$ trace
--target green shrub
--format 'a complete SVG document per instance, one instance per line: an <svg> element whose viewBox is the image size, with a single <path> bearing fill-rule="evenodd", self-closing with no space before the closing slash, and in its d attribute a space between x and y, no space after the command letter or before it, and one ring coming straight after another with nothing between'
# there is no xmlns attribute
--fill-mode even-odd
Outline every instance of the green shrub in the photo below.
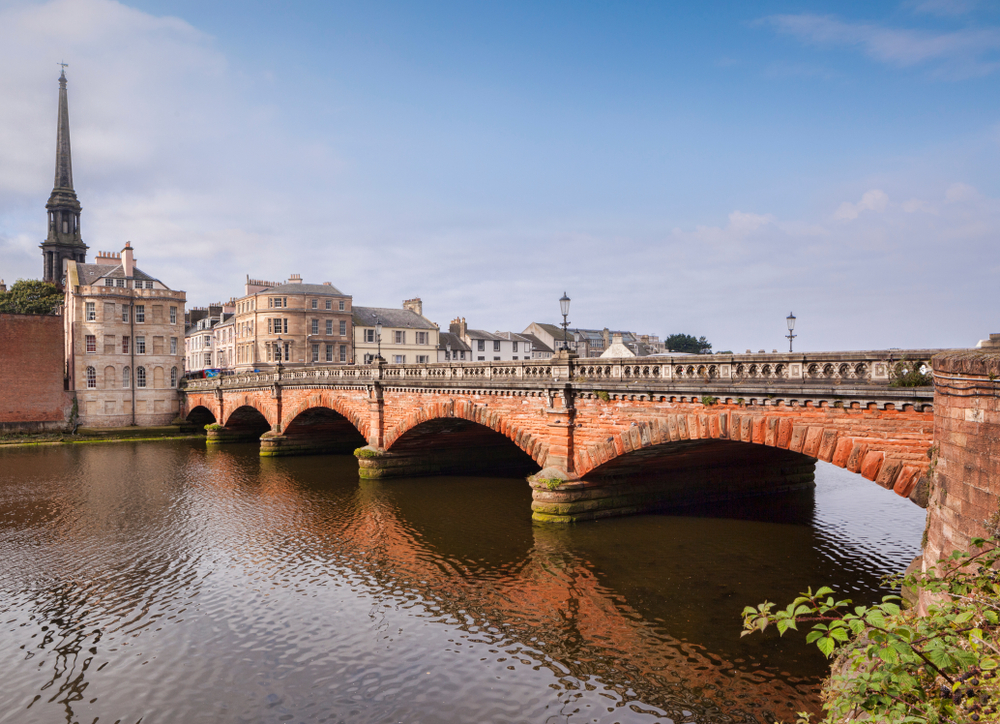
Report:
<svg viewBox="0 0 1000 724"><path fill-rule="evenodd" d="M598 398L604 402L609 402L610 398L609 393L603 390L598 391L593 392Z"/></svg>
<svg viewBox="0 0 1000 724"><path fill-rule="evenodd" d="M898 596L886 596L880 605L851 607L851 600L834 600L832 589L807 590L784 609L777 610L768 602L744 609L744 635L776 625L779 636L803 623L813 624L805 639L829 658L835 657L834 671L826 687L824 707L828 724L866 719L875 722L918 722L929 723L996 721L1000 704L1000 570L1000 551L996 538L972 540L976 553L955 552L932 572L911 574L895 581L909 589L925 592L932 602L926 616L900 609Z"/></svg>
<svg viewBox="0 0 1000 724"><path fill-rule="evenodd" d="M933 377L928 364L918 361L911 361L904 359L895 364L890 371L890 387L914 387L929 386L933 384Z"/></svg>
<svg viewBox="0 0 1000 724"><path fill-rule="evenodd" d="M718 402L718 398L710 395L706 395L701 397L701 403L706 406L712 406Z"/></svg>

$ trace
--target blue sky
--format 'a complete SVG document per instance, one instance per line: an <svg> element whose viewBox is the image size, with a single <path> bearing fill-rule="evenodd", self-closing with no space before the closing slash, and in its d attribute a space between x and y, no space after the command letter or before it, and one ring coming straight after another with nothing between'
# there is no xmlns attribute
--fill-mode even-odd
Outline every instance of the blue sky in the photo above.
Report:
<svg viewBox="0 0 1000 724"><path fill-rule="evenodd" d="M563 289L573 298L572 323L708 336L717 349L782 349L788 310L799 316L797 350L967 346L1000 329L1000 93L1000 4L935 0L889 3L224 3L60 0L48 3L0 2L0 98L0 207L0 278L38 276L45 201L51 186L58 59L69 67L75 181L84 209L83 232L93 253L133 242L141 265L199 305L240 294L244 277L331 281L361 304L387 306L421 295L428 315L443 326L460 314L474 327L519 331L532 321L554 321Z"/></svg>

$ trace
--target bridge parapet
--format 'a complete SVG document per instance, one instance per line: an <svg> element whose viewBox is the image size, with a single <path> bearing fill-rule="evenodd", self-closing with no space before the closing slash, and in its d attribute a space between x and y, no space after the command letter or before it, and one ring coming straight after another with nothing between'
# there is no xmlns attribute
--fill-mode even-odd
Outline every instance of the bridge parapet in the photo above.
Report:
<svg viewBox="0 0 1000 724"><path fill-rule="evenodd" d="M460 381L473 384L586 382L606 384L659 383L722 383L755 385L890 385L897 363L926 364L938 350L903 350L786 354L709 355L673 355L622 359L578 358L497 362L453 362L422 364L344 365L315 365L276 372L272 370L224 376L220 378L188 381L186 386L189 391L249 387L279 384L368 384L377 380L385 384L428 384Z"/></svg>

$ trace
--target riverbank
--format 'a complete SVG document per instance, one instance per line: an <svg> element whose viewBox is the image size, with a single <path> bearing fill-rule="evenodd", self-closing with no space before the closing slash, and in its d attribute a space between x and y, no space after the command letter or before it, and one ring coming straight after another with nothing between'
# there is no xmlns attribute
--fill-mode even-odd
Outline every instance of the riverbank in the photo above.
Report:
<svg viewBox="0 0 1000 724"><path fill-rule="evenodd" d="M203 438L204 434L195 431L196 427L189 425L168 425L166 426L134 426L114 428L78 428L76 433L62 432L17 433L0 436L0 447L14 447L69 444L82 444L129 441L130 442Z"/></svg>

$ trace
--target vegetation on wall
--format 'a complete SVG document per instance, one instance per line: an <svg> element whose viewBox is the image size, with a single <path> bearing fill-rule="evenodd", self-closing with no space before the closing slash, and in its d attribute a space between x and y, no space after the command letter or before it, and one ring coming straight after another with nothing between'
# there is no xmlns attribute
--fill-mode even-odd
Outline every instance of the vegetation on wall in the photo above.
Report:
<svg viewBox="0 0 1000 724"><path fill-rule="evenodd" d="M919 591L931 602L925 617L899 607L897 595L885 597L880 605L852 606L850 600L835 600L832 589L807 590L783 610L768 602L744 609L744 635L763 631L773 624L780 635L807 622L812 626L805 639L834 661L832 674L825 691L826 722L830 724L863 719L882 722L941 724L962 722L997 721L1000 714L1000 570L1000 549L996 538L972 540L973 553L956 551L931 572L911 574L896 581L909 589ZM802 712L800 722L810 720L809 715Z"/></svg>
<svg viewBox="0 0 1000 724"><path fill-rule="evenodd" d="M63 295L56 286L50 283L34 280L18 280L4 293L0 293L0 313L27 314L53 314L64 301Z"/></svg>

